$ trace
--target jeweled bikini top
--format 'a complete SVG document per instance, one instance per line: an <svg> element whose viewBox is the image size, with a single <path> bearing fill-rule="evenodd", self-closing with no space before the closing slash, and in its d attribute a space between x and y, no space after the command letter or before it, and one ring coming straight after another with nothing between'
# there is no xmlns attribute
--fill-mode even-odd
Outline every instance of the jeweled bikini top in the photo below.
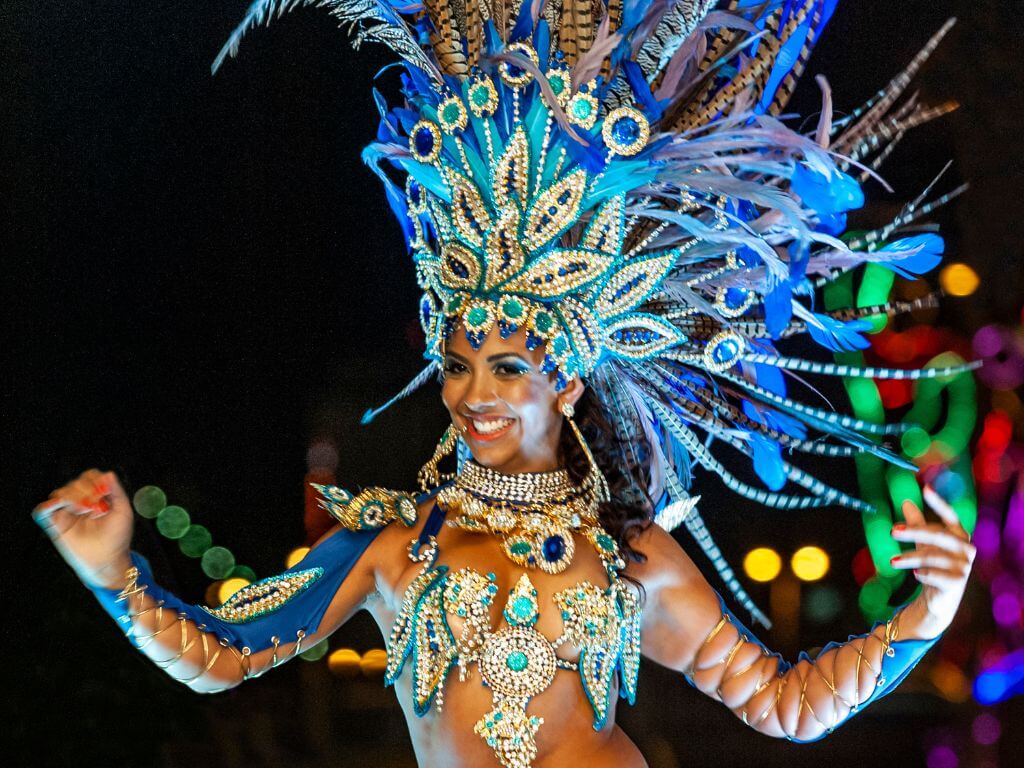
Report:
<svg viewBox="0 0 1024 768"><path fill-rule="evenodd" d="M388 641L387 685L398 680L411 654L414 712L423 717L433 705L442 707L444 683L453 666L458 666L460 682L471 677L470 665L476 662L482 681L492 690L493 708L476 723L473 730L491 746L499 762L508 768L528 768L537 754L535 734L544 719L526 713L529 700L549 687L558 669L576 671L594 711L594 728L599 731L607 721L615 674L620 676L620 696L634 702L639 661L640 606L636 597L620 580L617 573L624 565L614 540L589 516L550 504L551 494L529 495L530 480L559 493L565 473L545 473L538 475L497 477L516 477L521 493L514 499L473 496L484 504L469 512L458 505L467 483L440 494L419 538L410 542L409 557L424 566L407 588ZM468 567L453 571L438 562L437 534L449 512L454 514L448 525L498 534L509 557L521 566L555 572L566 569L574 551L573 531L579 531L592 544L604 563L610 584L603 588L585 580L555 594L552 600L563 621L563 633L552 641L534 628L542 608L528 573L523 573L508 594L502 614L505 624L495 629L491 626L490 607L500 592L494 573L482 574ZM488 523L490 516L498 518L518 510L518 523L495 530ZM558 652L565 647L579 647L578 661L565 660ZM495 472L470 464L471 481Z"/></svg>

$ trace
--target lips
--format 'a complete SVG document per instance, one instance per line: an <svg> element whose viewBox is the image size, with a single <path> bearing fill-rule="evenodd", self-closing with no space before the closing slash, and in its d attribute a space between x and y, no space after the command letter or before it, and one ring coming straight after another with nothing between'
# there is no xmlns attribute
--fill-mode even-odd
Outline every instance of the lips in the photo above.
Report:
<svg viewBox="0 0 1024 768"><path fill-rule="evenodd" d="M500 416L483 416L479 417L466 417L467 435L476 441L487 442L496 440L508 433L514 424L516 419Z"/></svg>

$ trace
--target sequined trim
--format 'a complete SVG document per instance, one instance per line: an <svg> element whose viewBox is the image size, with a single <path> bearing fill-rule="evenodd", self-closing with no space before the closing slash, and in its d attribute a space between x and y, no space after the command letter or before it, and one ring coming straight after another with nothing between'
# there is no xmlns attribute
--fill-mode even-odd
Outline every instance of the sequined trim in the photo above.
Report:
<svg viewBox="0 0 1024 768"><path fill-rule="evenodd" d="M323 497L319 502L320 506L346 529L355 531L362 530L373 530L382 528L398 519L406 526L413 526L417 517L417 507L413 497L406 493L379 488L370 488L353 497L350 493L336 486L311 484Z"/></svg>
<svg viewBox="0 0 1024 768"><path fill-rule="evenodd" d="M232 595L227 601L215 608L202 606L205 611L228 623L239 624L250 622L264 615L277 611L316 582L325 573L322 567L309 569L267 578L244 587Z"/></svg>

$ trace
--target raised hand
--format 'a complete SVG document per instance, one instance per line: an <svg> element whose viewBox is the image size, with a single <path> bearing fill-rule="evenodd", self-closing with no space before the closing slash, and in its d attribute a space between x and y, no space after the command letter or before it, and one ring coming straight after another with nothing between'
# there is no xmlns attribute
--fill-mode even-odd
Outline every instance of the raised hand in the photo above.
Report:
<svg viewBox="0 0 1024 768"><path fill-rule="evenodd" d="M897 569L914 569L914 575L923 586L920 598L923 602L931 618L942 631L951 623L961 601L976 553L976 549L951 506L931 486L926 486L923 493L925 502L942 520L937 523L928 523L920 509L910 500L903 501L902 510L905 523L893 526L892 535L897 541L914 542L917 547L893 558L890 564Z"/></svg>
<svg viewBox="0 0 1024 768"><path fill-rule="evenodd" d="M93 586L120 587L124 573L130 565L129 552L133 528L133 518L131 505L115 473L89 469L67 484L51 493L48 500L36 506L32 513L34 519L51 539L58 550L83 581Z"/></svg>

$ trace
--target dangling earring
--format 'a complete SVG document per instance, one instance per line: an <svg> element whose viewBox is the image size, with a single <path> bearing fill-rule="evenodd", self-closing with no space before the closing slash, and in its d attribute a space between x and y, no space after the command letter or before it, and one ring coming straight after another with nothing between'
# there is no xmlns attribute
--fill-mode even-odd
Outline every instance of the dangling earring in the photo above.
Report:
<svg viewBox="0 0 1024 768"><path fill-rule="evenodd" d="M564 415L578 442L588 460L590 469L585 484L585 488L591 495L594 506L600 503L610 501L611 495L607 481L597 464L580 430L574 420L575 410L571 403L564 401L560 405L560 411Z"/></svg>
<svg viewBox="0 0 1024 768"><path fill-rule="evenodd" d="M419 471L417 478L422 491L427 491L441 484L441 482L450 480L454 475L450 474L440 475L438 468L440 461L454 450L457 440L455 425L449 425L443 434L432 456L428 461Z"/></svg>

